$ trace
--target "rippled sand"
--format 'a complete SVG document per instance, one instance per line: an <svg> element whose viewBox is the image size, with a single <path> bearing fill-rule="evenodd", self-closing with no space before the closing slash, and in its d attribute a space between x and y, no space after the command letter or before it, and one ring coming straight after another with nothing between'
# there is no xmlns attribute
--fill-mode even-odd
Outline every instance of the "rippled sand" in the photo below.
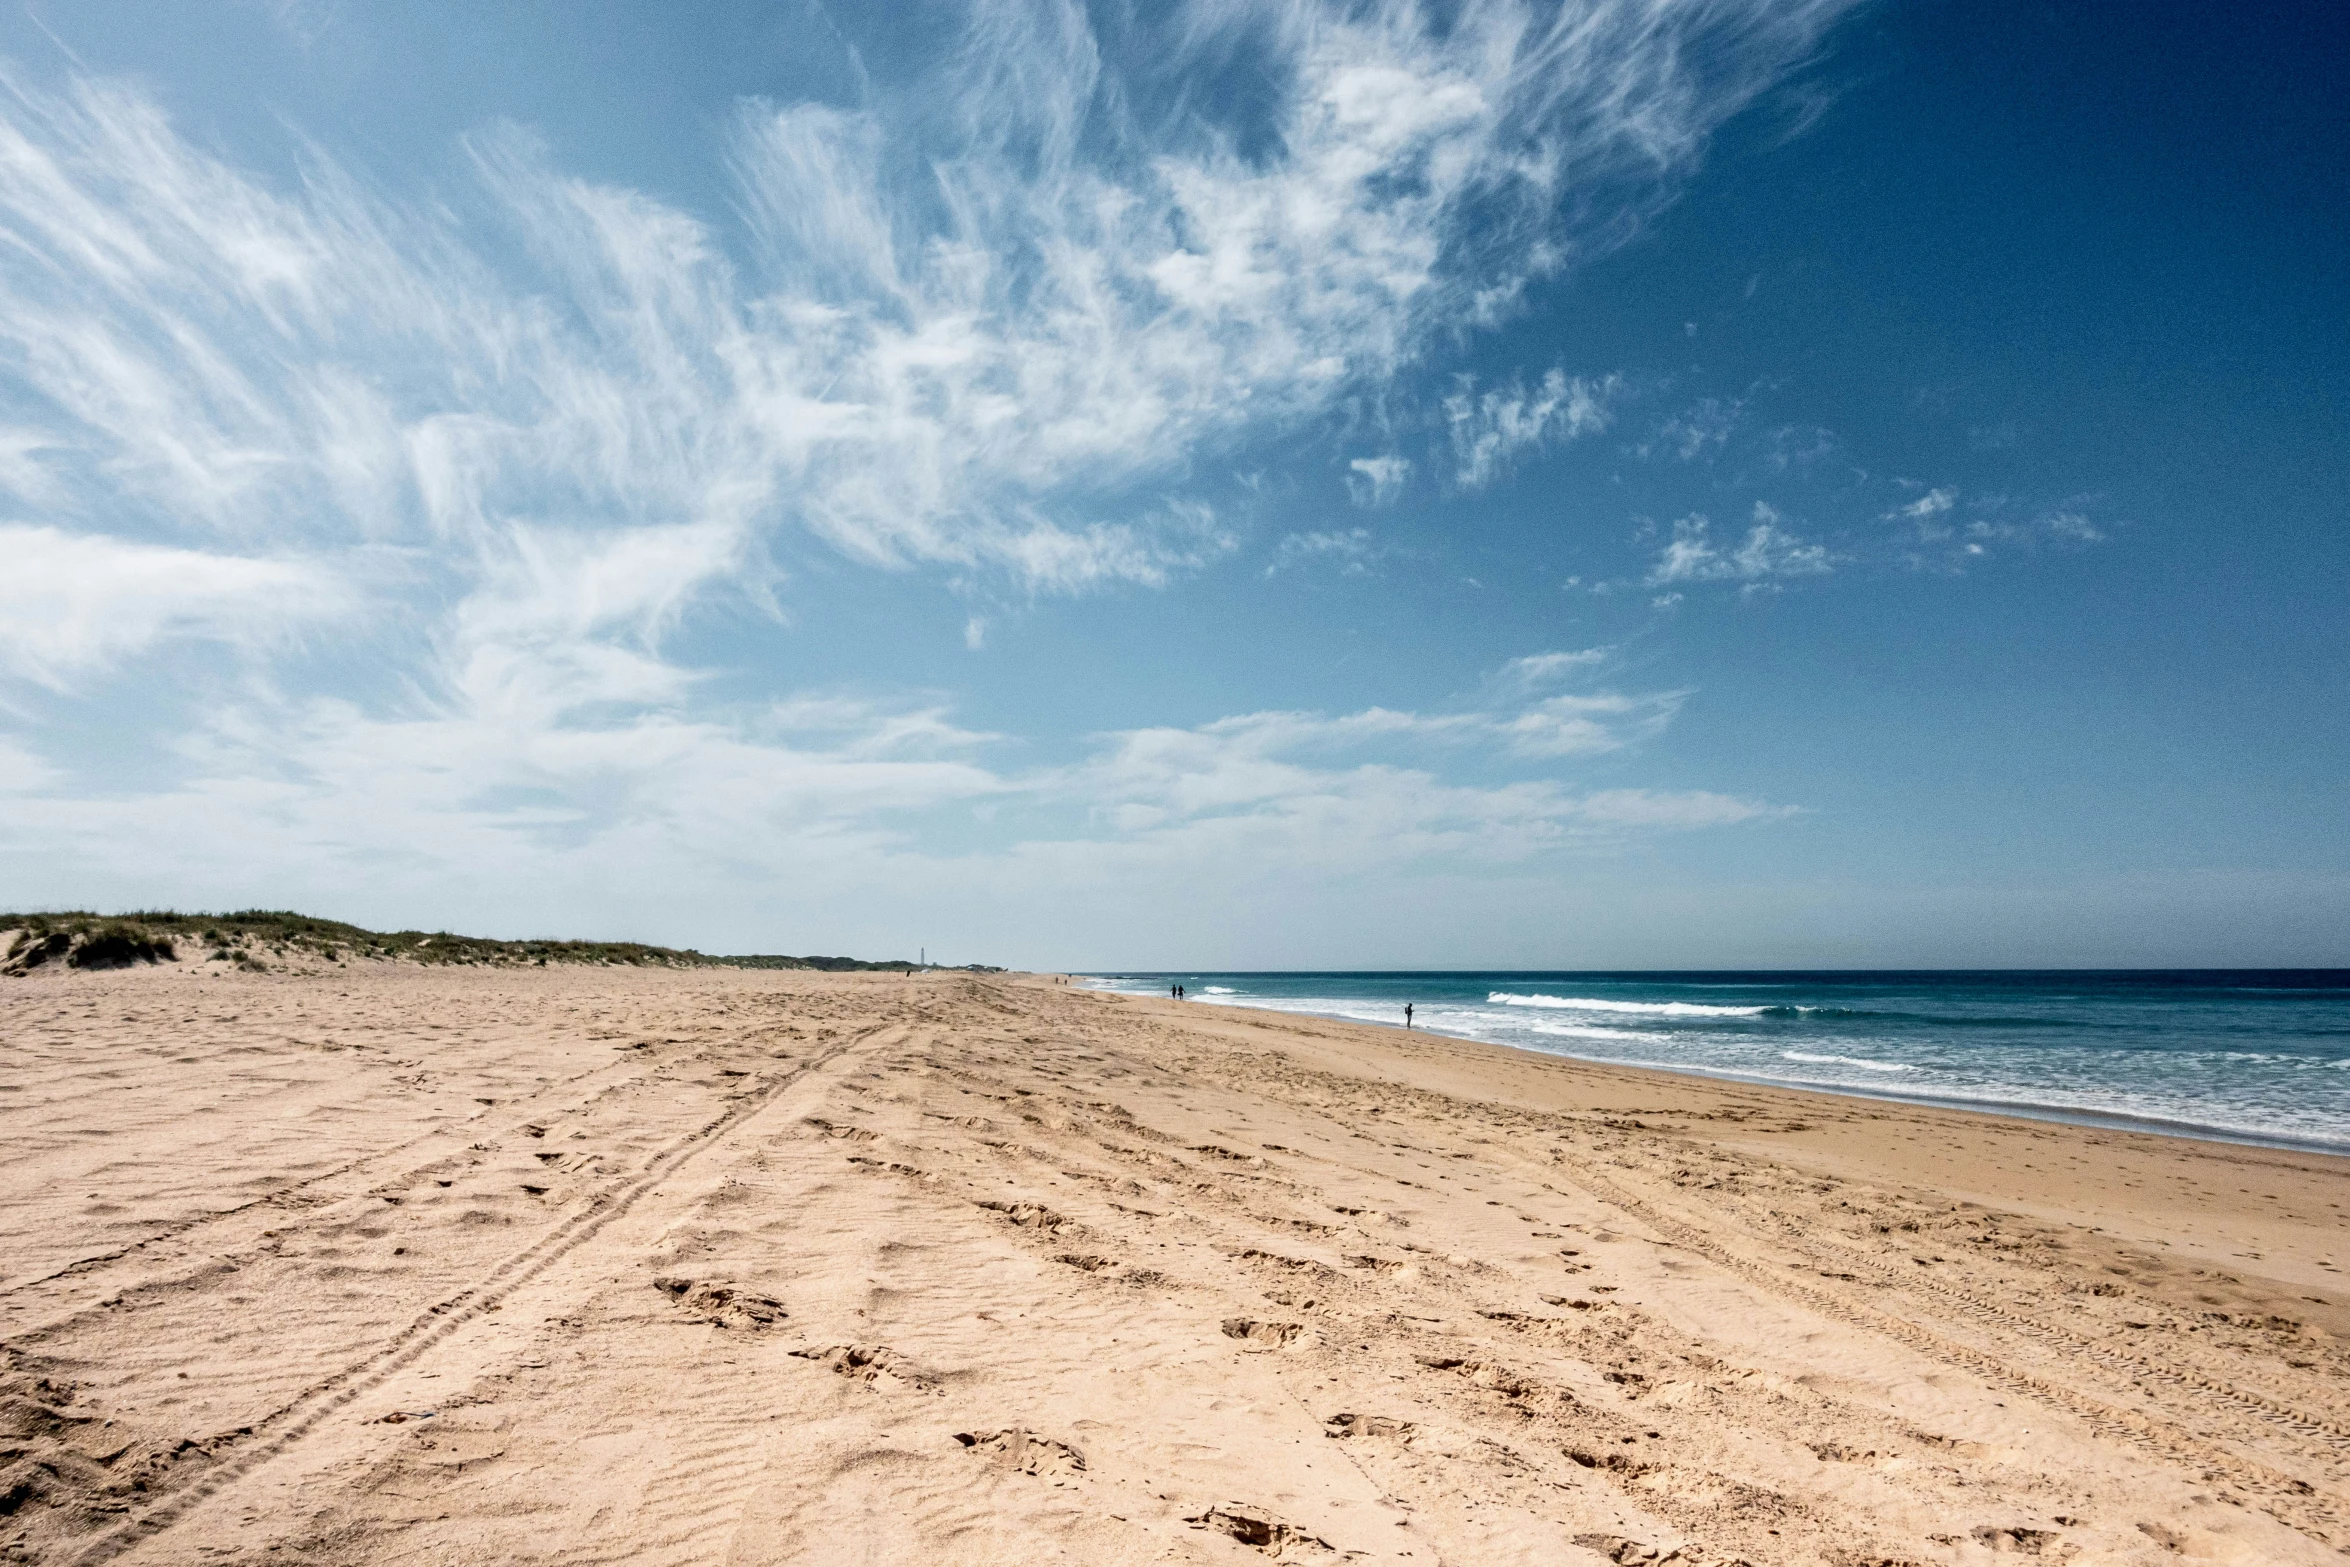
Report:
<svg viewBox="0 0 2350 1567"><path fill-rule="evenodd" d="M8 981L0 1001L0 1554L27 1561L1218 1563L1789 1563L2335 1561L2350 1537L2350 1316L2341 1277L2350 1163L1925 1110L1604 1069L1388 1030L1086 993L1038 979L696 971L355 969L207 977L172 968Z"/></svg>

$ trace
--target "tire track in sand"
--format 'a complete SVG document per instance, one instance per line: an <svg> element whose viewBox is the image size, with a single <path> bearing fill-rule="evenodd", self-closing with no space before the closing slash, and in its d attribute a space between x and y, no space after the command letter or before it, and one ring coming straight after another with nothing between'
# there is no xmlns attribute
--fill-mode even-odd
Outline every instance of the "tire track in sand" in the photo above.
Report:
<svg viewBox="0 0 2350 1567"><path fill-rule="evenodd" d="M1810 1227L1799 1226L1775 1210L1759 1212L1735 1203L1722 1205L1737 1220L1758 1231L1767 1230L1785 1250L1823 1264L1817 1271L1829 1278L1840 1272L1865 1271L1877 1285L1905 1293L1931 1295L1986 1327L2036 1339L2059 1352L2090 1360L2128 1383L2147 1376L2181 1391L2199 1391L2233 1402L2262 1423L2268 1433L2289 1435L2305 1456L2324 1463L2350 1459L2350 1420L2314 1411L2289 1394L2233 1380L2242 1374L2215 1369L2215 1360L2193 1343L2169 1344L2167 1360L2088 1335L2062 1321L1990 1299L1978 1291L1931 1274L1918 1274L1889 1264L1882 1253L1869 1252Z"/></svg>
<svg viewBox="0 0 2350 1567"><path fill-rule="evenodd" d="M2188 1418L2209 1418L2235 1424L2249 1417L2260 1437L2284 1438L2300 1455L2320 1464L2350 1456L2350 1425L2270 1392L2241 1385L2199 1364L2171 1365L1985 1299L1977 1293L1939 1280L1896 1272L1879 1260L1778 1218L1758 1219L1748 1214L1743 1221L1768 1229L1775 1244L1796 1255L1827 1264L1814 1270L1824 1275L1865 1269L1880 1286L1933 1295L1954 1313L1995 1333L2004 1330L2067 1357L2084 1360L2100 1371L2133 1385L2138 1377L2150 1377L2185 1395L2205 1394L2237 1407L2213 1410L2206 1406L2184 1411ZM1606 1199L1620 1208L1631 1202L1644 1218L1659 1218L1658 1210L1607 1179L1587 1161L1560 1150L1551 1155L1556 1164L1571 1165L1586 1184L1604 1184L1616 1195ZM2306 1482L2280 1474L2255 1460L2247 1460L2288 1495L2301 1496L2311 1489ZM1782 1294L1793 1293L1794 1285L1766 1268L1754 1275ZM1857 1304L1868 1322L1907 1321ZM1456 1115L1464 1107L1438 1094ZM1841 1299L1831 1291L1814 1290L1821 1299Z"/></svg>
<svg viewBox="0 0 2350 1567"><path fill-rule="evenodd" d="M1703 1229L1665 1213L1574 1156L1553 1149L1551 1158L1579 1187L1678 1244L1768 1291L1820 1313L1892 1338L1918 1352L2072 1415L2102 1435L2123 1440L2166 1461L2201 1465L2227 1477L2256 1498L2262 1510L2281 1523L2329 1547L2341 1550L2350 1533L2343 1515L2302 1480L2206 1440L2165 1419L2109 1404L1951 1339L1921 1325L1797 1281L1728 1248Z"/></svg>
<svg viewBox="0 0 2350 1567"><path fill-rule="evenodd" d="M2335 1459L2350 1458L2350 1423L2308 1410L2282 1397L2239 1385L2192 1362L2192 1350L2182 1351L2172 1364L2092 1337L2054 1321L1989 1300L1975 1292L1932 1276L1903 1274L1872 1255L1796 1230L1779 1220L1772 1227L1787 1248L1848 1269L1866 1270L1885 1288L1934 1295L1976 1321L2057 1345L2064 1353L2087 1358L2124 1377L2149 1376L2178 1388L2212 1394L2243 1406L2243 1410L2274 1429L2304 1439L2304 1446L2321 1447Z"/></svg>
<svg viewBox="0 0 2350 1567"><path fill-rule="evenodd" d="M189 1216L110 1250L75 1260L47 1274L0 1285L0 1299L61 1280L95 1273L168 1242L191 1240L204 1230L265 1209L288 1209L313 1222L342 1206L408 1190L468 1151L469 1141L482 1138L482 1129L470 1121L434 1128L227 1207ZM628 1079L645 1071L640 1062L622 1059L501 1103L501 1108L521 1116L501 1134L503 1140L522 1135L529 1124L582 1113L627 1085ZM8 1341L20 1348L102 1315L103 1306L72 1307L65 1315L15 1328ZM363 1186L338 1195L319 1195L318 1187L385 1162L399 1167ZM412 1156L437 1142L448 1145L447 1150L415 1163ZM254 1253L248 1245L219 1254L238 1261Z"/></svg>
<svg viewBox="0 0 2350 1567"><path fill-rule="evenodd" d="M70 1559L79 1567L97 1567L160 1535L192 1511L300 1443L328 1416L380 1385L620 1217L695 1154L714 1145L798 1081L844 1054L904 1030L893 1023L832 1045L738 1097L727 1110L664 1146L637 1174L608 1183L582 1211L499 1263L476 1281L430 1307L368 1353L256 1426L257 1441L214 1470L95 1540Z"/></svg>

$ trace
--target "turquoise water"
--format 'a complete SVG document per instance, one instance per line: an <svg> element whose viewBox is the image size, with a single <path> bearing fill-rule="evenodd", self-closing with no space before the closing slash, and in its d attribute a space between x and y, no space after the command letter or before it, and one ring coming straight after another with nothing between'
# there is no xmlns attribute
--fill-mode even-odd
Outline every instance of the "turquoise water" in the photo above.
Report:
<svg viewBox="0 0 2350 1567"><path fill-rule="evenodd" d="M2234 971L1743 973L1127 973L1090 976L1098 987L1162 995L1179 982L1194 1003L1248 1006L1399 1026L1408 1001L1420 1028L1574 1058L1894 1099L2350 1154L2350 970Z"/></svg>

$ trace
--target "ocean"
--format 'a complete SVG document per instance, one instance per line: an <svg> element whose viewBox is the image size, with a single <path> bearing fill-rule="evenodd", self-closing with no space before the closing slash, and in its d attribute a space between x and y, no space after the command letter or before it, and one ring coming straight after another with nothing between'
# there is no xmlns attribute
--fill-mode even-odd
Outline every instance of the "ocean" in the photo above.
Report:
<svg viewBox="0 0 2350 1567"><path fill-rule="evenodd" d="M1194 1003L1254 1007L1396 1026L1411 1002L1418 1028L1577 1059L1902 1101L2350 1154L2350 970L2173 971L1178 973L1126 973L1086 976L1098 988L1163 995L1180 982Z"/></svg>

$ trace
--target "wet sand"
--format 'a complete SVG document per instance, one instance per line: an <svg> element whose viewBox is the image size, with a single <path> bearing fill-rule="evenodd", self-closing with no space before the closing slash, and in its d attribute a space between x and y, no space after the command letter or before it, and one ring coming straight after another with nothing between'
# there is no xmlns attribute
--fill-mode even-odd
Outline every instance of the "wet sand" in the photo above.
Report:
<svg viewBox="0 0 2350 1567"><path fill-rule="evenodd" d="M2349 1161L1707 1082L1342 1023L1090 993L1028 977L362 966L257 976L170 966L0 984L0 1559L48 1562L1640 1563L2325 1562L2350 1546Z"/></svg>

